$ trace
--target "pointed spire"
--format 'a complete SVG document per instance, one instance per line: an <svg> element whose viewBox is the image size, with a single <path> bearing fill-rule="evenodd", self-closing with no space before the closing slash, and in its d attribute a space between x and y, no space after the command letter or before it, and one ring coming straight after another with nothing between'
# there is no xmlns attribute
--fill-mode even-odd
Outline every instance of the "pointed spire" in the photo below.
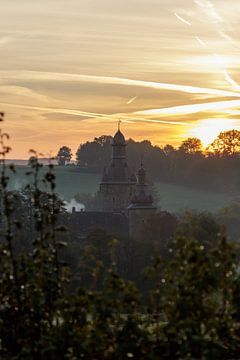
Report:
<svg viewBox="0 0 240 360"><path fill-rule="evenodd" d="M145 186L146 184L146 172L143 166L143 157L141 153L141 158L140 167L137 173L137 185L141 185Z"/></svg>
<svg viewBox="0 0 240 360"><path fill-rule="evenodd" d="M122 122L119 118L118 123L118 129L113 138L113 140L112 145L114 146L123 145L121 146L126 146L126 142L124 136L121 131L120 129L121 123Z"/></svg>
<svg viewBox="0 0 240 360"><path fill-rule="evenodd" d="M141 152L140 161L140 167L143 168L143 155Z"/></svg>
<svg viewBox="0 0 240 360"><path fill-rule="evenodd" d="M121 123L122 122L119 118L118 123L118 131L120 131Z"/></svg>

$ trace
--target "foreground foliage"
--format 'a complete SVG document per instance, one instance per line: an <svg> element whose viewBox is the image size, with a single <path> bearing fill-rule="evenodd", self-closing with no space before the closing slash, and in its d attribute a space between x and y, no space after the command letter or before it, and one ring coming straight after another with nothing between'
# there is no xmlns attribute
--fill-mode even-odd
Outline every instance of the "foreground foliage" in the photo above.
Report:
<svg viewBox="0 0 240 360"><path fill-rule="evenodd" d="M2 238L0 252L0 359L113 359L238 359L240 355L240 285L238 251L236 246L227 242L223 234L212 242L203 238L205 233L198 228L194 231L194 218L189 226L185 224L189 233L189 238L182 237L181 230L169 249L169 260L157 258L151 267L145 269L146 277L150 280L147 292L143 294L134 283L126 280L118 274L116 260L117 242L106 239L110 243L110 251L101 237L101 247L97 248L97 237L87 249L79 266L84 270L78 282L78 288L74 288L68 265L62 261L61 254L66 245L64 229L59 223L58 217L62 210L59 200L54 192L55 178L50 165L43 179L47 187L46 193L39 190L39 170L41 166L38 162L36 153L29 176L32 181L29 186L32 228L28 240L31 245L28 251L16 251L23 223L16 221L15 210L16 200L12 193L8 191L8 179L4 158L9 149L4 143L5 135L1 133L0 138L3 158L1 180L1 222ZM202 222L206 228L214 226L203 218ZM134 255L132 261L134 267Z"/></svg>

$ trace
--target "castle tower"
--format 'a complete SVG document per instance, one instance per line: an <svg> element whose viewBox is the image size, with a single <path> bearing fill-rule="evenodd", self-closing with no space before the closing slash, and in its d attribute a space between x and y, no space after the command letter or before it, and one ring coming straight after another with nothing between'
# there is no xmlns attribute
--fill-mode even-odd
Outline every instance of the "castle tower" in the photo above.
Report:
<svg viewBox="0 0 240 360"><path fill-rule="evenodd" d="M124 212L130 203L134 190L136 182L136 177L130 170L127 163L126 154L126 142L124 136L120 130L120 123L119 121L118 130L114 136L112 143L112 154L111 161L108 167L104 169L103 177L100 186L100 197L102 205L102 211L113 212Z"/></svg>
<svg viewBox="0 0 240 360"><path fill-rule="evenodd" d="M141 166L137 173L137 183L135 187L135 191L133 196L131 200L131 204L128 206L129 224L129 237L137 239L144 239L144 228L145 224L150 217L156 212L156 208L153 204L153 200L151 195L148 192L146 181L146 172L141 162Z"/></svg>

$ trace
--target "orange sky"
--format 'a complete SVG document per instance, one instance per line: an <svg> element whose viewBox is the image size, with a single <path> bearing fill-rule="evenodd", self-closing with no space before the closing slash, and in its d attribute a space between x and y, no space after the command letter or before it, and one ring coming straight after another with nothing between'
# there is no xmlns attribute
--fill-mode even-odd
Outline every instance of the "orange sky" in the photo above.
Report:
<svg viewBox="0 0 240 360"><path fill-rule="evenodd" d="M5 112L6 120L2 127L11 134L12 158L29 158L28 149L33 148L47 155L56 153L60 145L68 145L75 152L80 143L103 134L113 134L118 119L122 118L122 128L126 136L139 140L147 138L157 144L171 143L177 145L188 136L198 136L206 146L220 131L232 128L240 129L240 88L239 61L240 45L238 33L240 4L238 0L190 0L124 0L120 1L110 0L43 0L37 3L30 0L1 0L0 46L1 52L0 75L0 110Z"/></svg>

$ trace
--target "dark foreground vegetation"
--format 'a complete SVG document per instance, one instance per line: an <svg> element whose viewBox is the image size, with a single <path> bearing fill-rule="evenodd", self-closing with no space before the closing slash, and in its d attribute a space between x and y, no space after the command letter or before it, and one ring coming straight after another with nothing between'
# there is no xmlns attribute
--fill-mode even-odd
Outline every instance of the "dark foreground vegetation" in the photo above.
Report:
<svg viewBox="0 0 240 360"><path fill-rule="evenodd" d="M92 233L80 249L76 238L67 233L64 225L68 224L68 218L63 209L62 204L55 192L55 178L51 164L42 179L38 178L40 166L35 153L29 173L29 183L19 201L19 194L8 190L8 179L4 158L9 149L4 143L6 136L0 132L2 162L1 173L1 236L0 259L0 359L72 359L197 359L238 359L240 355L240 292L239 251L237 245L228 242L219 225L207 215L186 217L179 227L172 216L168 221L172 225L170 230L160 224L156 217L154 236L150 228L146 228L146 240L143 244L124 239L122 244L109 234L100 229ZM39 185L44 180L46 191L39 190ZM174 235L169 231L174 228ZM149 265L144 269L144 262Z"/></svg>

